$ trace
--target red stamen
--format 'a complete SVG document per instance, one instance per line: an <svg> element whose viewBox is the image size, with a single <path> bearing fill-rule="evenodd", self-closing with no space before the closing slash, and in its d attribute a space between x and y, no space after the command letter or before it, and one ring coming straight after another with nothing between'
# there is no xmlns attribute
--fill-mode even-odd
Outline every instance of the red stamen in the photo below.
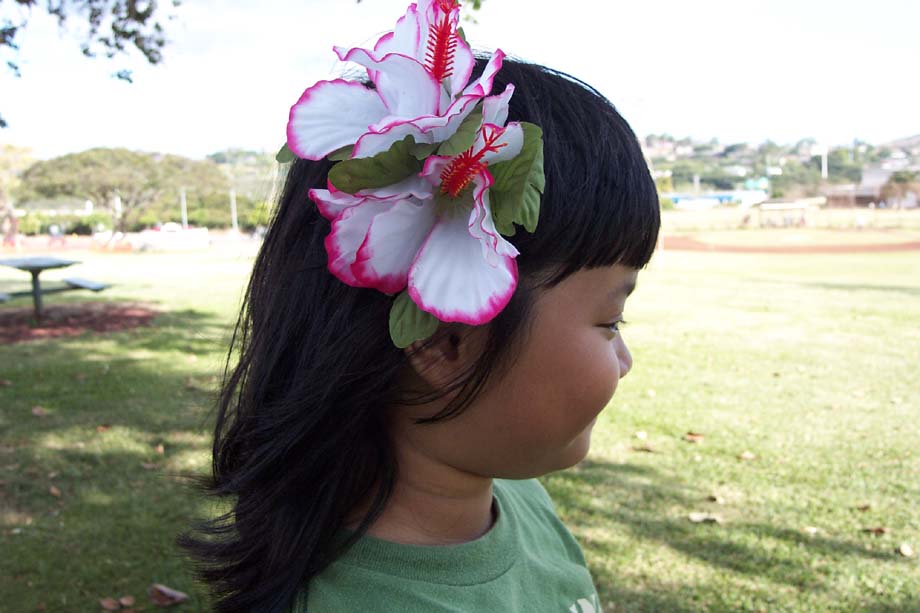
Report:
<svg viewBox="0 0 920 613"><path fill-rule="evenodd" d="M451 24L449 13L459 4L456 0L438 0L438 7L443 14L440 21L430 24L425 65L428 70L439 82L452 75L453 62L458 36Z"/></svg>
<svg viewBox="0 0 920 613"><path fill-rule="evenodd" d="M491 130L483 128L484 147L478 152L474 154L473 147L455 157L443 170L440 176L441 180L441 192L455 198L473 181L474 177L489 166L482 159L487 152L496 152L508 143L494 144L505 130L501 128L492 128Z"/></svg>

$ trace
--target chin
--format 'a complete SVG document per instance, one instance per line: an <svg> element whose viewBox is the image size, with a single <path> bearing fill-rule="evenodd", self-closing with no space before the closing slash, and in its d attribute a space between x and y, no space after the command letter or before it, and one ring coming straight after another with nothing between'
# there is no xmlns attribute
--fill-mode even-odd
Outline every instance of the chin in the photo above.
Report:
<svg viewBox="0 0 920 613"><path fill-rule="evenodd" d="M589 427L568 445L565 449L560 459L560 466L555 470L560 470L570 468L578 464L586 458L590 449L591 435L591 428Z"/></svg>

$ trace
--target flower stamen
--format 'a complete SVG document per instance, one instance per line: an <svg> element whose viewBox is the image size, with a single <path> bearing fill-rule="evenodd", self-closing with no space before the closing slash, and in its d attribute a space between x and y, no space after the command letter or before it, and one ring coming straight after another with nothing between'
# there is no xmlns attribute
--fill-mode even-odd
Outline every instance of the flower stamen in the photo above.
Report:
<svg viewBox="0 0 920 613"><path fill-rule="evenodd" d="M439 82L452 75L453 67L453 61L458 37L450 18L450 13L458 4L457 0L438 0L438 6L442 15L440 21L430 24L425 62L425 66L429 73Z"/></svg>
<svg viewBox="0 0 920 613"><path fill-rule="evenodd" d="M482 133L484 144L481 150L474 152L472 147L455 157L442 171L440 176L441 182L441 192L455 198L472 182L476 175L480 173L488 167L488 163L482 160L486 153L492 153L496 152L509 143L495 144L505 130L497 127L484 127Z"/></svg>

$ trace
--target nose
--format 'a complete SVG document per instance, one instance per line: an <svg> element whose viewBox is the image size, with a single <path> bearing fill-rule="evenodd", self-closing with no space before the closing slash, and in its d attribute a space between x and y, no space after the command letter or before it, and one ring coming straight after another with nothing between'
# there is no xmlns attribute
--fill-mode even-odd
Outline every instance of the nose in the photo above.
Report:
<svg viewBox="0 0 920 613"><path fill-rule="evenodd" d="M616 340L617 344L616 349L617 356L619 363L620 378L625 377L631 369L633 364L633 359L629 350L621 334L618 335Z"/></svg>

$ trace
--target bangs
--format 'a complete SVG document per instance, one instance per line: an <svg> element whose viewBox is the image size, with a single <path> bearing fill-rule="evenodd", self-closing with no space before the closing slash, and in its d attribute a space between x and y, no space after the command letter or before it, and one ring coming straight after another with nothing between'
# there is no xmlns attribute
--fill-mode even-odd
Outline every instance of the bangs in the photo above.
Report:
<svg viewBox="0 0 920 613"><path fill-rule="evenodd" d="M513 83L516 90L510 101L509 121L529 121L543 129L545 186L537 229L532 235L521 228L509 239L521 253L517 258L521 274L537 275L549 272L545 282L552 286L578 270L618 264L638 269L648 264L656 247L660 222L660 212L657 190L635 134L609 101L590 86L568 75L542 67L506 59L492 89L501 92L507 83Z"/></svg>

